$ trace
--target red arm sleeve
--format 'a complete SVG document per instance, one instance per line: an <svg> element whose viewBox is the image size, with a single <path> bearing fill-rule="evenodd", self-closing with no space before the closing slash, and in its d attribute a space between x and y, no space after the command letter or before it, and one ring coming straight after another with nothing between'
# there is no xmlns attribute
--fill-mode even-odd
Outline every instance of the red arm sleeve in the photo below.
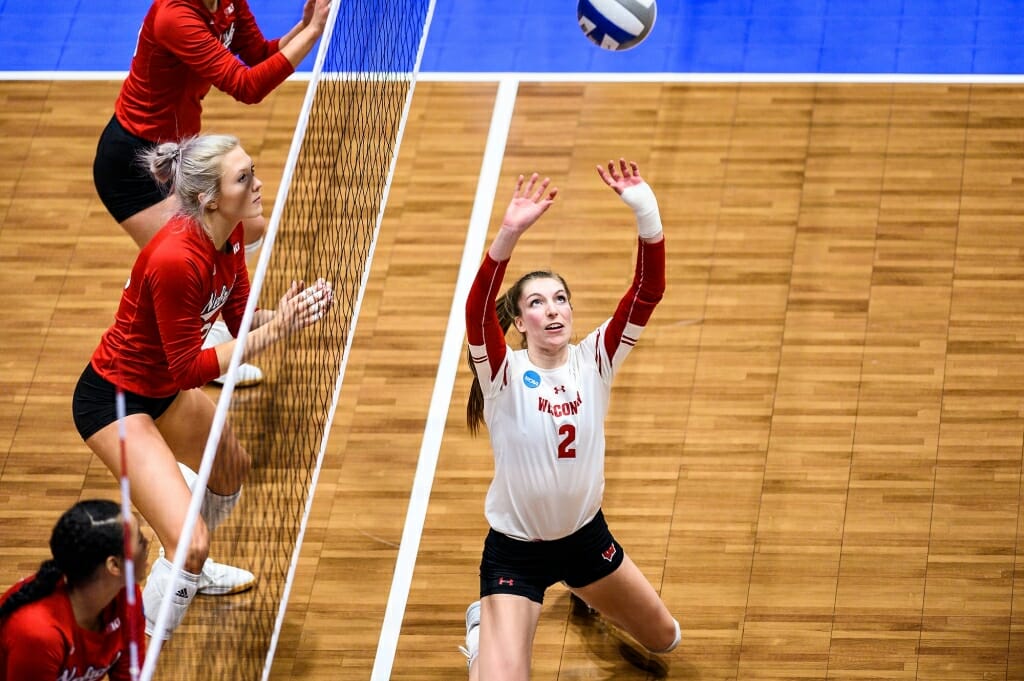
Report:
<svg viewBox="0 0 1024 681"><path fill-rule="evenodd" d="M655 243L648 243L638 239L639 245L633 282L619 303L615 312L608 324L604 338L605 348L609 358L613 358L627 325L634 325L642 328L646 325L654 309L663 296L665 288L665 239Z"/></svg>
<svg viewBox="0 0 1024 681"><path fill-rule="evenodd" d="M495 304L508 262L508 259L499 263L491 258L489 254L485 254L484 259L472 284L466 303L466 318L467 338L470 345L486 347L492 380L505 359L506 345L505 339L496 311Z"/></svg>
<svg viewBox="0 0 1024 681"><path fill-rule="evenodd" d="M203 23L200 17L174 6L169 6L156 15L154 23L155 38L198 75L237 100L249 104L258 103L286 79L294 70L291 64L283 54L275 52L251 68L242 63L217 39ZM264 48L270 54L269 45Z"/></svg>
<svg viewBox="0 0 1024 681"><path fill-rule="evenodd" d="M170 371L179 390L185 390L205 385L221 374L215 348L202 349L202 320L198 312L204 309L203 287L199 279L199 273L194 264L172 255L167 257L153 256L147 277L154 305L154 313Z"/></svg>

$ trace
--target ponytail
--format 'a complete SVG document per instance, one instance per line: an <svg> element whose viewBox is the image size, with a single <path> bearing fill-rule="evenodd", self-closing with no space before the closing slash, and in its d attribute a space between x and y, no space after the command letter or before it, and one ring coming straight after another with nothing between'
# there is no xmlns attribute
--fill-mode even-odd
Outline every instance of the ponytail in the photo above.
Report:
<svg viewBox="0 0 1024 681"><path fill-rule="evenodd" d="M23 580L21 586L8 597L0 606L0 622L4 621L15 611L21 607L50 595L56 589L57 585L63 577L63 573L52 558L41 564L33 578Z"/></svg>

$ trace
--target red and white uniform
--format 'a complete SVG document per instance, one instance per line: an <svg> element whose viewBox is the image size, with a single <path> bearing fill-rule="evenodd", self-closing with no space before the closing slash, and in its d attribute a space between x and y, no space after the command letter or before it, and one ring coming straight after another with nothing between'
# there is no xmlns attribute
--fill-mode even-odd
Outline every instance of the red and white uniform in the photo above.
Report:
<svg viewBox="0 0 1024 681"><path fill-rule="evenodd" d="M472 285L466 307L467 334L471 357L485 398L484 414L495 459L495 474L486 498L485 514L492 529L521 540L554 540L571 534L593 519L601 505L604 487L605 421L613 378L644 328L665 287L664 240L653 245L640 241L634 280L613 315L578 344L569 344L568 362L555 369L542 369L531 363L526 350L513 350L507 345L494 307L508 261L496 262L487 254Z"/></svg>
<svg viewBox="0 0 1024 681"><path fill-rule="evenodd" d="M176 141L199 133L203 99L212 85L243 103L258 103L295 70L287 58L278 51L278 40L266 40L258 26L246 0L220 0L218 11L210 12L201 0L155 0L144 20L128 75L123 84L115 106L116 115L122 126L132 134L152 142Z"/></svg>
<svg viewBox="0 0 1024 681"><path fill-rule="evenodd" d="M0 627L0 681L98 681L108 674L111 681L130 681L126 610L127 604L124 589L101 614L103 630L99 632L83 629L76 623L66 587L63 580L51 594L16 610ZM144 619L139 612L134 640L138 642L140 665L145 652ZM4 600L24 582L20 582L10 588L0 600ZM137 588L136 602L141 604L141 591Z"/></svg>
<svg viewBox="0 0 1024 681"><path fill-rule="evenodd" d="M104 334L90 362L100 376L128 391L147 397L169 397L180 391L202 386L221 375L215 348L201 349L203 340L218 315L222 315L232 335L237 335L250 291L246 266L241 222L232 232L223 249L217 250L210 239L191 218L176 215L140 251L124 289L114 323Z"/></svg>

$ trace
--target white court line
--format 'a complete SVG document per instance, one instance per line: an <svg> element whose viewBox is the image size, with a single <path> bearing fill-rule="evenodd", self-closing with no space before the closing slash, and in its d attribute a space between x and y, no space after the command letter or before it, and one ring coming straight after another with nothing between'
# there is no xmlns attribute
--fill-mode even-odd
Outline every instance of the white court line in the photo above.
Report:
<svg viewBox="0 0 1024 681"><path fill-rule="evenodd" d="M499 83L461 263L451 307L411 493L402 537L370 681L386 681L390 678L422 533L445 425L463 346L465 330L465 301L483 255L493 205L518 88L518 80L508 76ZM474 593L468 593L467 598L476 597Z"/></svg>
<svg viewBox="0 0 1024 681"><path fill-rule="evenodd" d="M483 72L420 72L418 79L424 82L491 82L513 76L520 82L622 83L824 83L923 84L1024 84L1024 74L929 74L855 73L722 73L654 72L568 73L528 72L517 73Z"/></svg>
<svg viewBox="0 0 1024 681"><path fill-rule="evenodd" d="M904 74L882 73L750 73L624 72L605 73L513 72L419 72L417 79L423 82L502 82L513 80L520 82L619 83L853 83L876 84L1024 84L1024 74ZM123 81L128 72L100 71L0 71L0 81ZM307 72L295 72L287 80L308 81L312 75Z"/></svg>

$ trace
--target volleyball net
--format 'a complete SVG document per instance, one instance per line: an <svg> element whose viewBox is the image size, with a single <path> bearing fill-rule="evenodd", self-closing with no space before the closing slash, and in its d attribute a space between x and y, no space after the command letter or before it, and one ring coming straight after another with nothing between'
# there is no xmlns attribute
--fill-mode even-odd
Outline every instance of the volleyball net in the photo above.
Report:
<svg viewBox="0 0 1024 681"><path fill-rule="evenodd" d="M263 369L265 381L257 387L235 390L231 379L221 390L217 416L199 477L205 481L224 425L228 424L253 460L236 509L213 535L210 555L217 560L251 570L258 577L255 589L236 595L196 598L172 638L161 644L153 637L141 678L243 681L268 678L349 353L433 5L433 0L365 0L332 3L332 18L321 42L257 269L251 273L252 295L239 338L249 329L255 306L273 310L294 279L314 283L320 276L333 284L335 305L323 320L264 351L255 362ZM182 543L188 541L200 507L194 497ZM232 361L236 367L242 354L239 346Z"/></svg>

